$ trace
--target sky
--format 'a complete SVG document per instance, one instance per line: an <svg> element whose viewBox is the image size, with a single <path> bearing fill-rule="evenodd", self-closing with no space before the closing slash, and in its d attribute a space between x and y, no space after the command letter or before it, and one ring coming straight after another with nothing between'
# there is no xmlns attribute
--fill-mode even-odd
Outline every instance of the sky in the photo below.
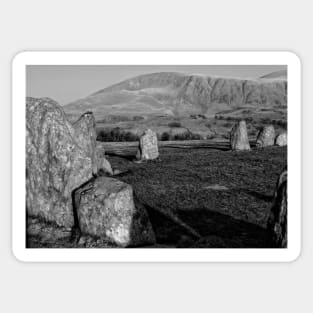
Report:
<svg viewBox="0 0 313 313"><path fill-rule="evenodd" d="M155 72L181 72L191 74L201 74L225 77L252 78L256 78L280 70L286 69L286 66L280 65L202 65L198 66L190 65L177 65L173 66L151 65L98 65L94 66L86 65L73 65L69 66L59 65L28 65L26 69L26 90L27 96L36 97L50 97L63 105L81 98L83 98L99 90L129 78L144 74Z"/></svg>

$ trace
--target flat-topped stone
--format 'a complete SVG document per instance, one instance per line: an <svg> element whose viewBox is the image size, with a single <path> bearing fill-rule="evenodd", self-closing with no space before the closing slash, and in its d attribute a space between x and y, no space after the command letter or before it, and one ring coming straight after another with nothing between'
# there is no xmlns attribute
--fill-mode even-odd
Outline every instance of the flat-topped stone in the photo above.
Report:
<svg viewBox="0 0 313 313"><path fill-rule="evenodd" d="M102 176L94 179L84 186L75 192L75 204L77 212L80 230L84 234L102 238L106 238L113 242L117 245L123 247L153 244L155 241L155 236L147 213L143 207L136 207L134 202L133 191L132 187L128 184L113 178Z"/></svg>

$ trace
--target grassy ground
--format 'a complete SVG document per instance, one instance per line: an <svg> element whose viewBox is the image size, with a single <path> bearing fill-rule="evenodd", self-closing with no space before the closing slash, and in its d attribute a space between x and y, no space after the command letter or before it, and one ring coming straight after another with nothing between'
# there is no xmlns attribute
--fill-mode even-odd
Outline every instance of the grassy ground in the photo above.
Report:
<svg viewBox="0 0 313 313"><path fill-rule="evenodd" d="M118 178L132 185L139 199L149 207L149 212L157 237L158 243L173 246L224 247L266 247L265 227L277 178L287 161L287 152L285 147L271 147L269 148L247 152L220 151L203 149L190 150L168 149L161 149L161 160L138 164L133 163L124 158L113 157L109 159L114 167L127 172ZM183 229L160 214L159 210L170 212L176 215L187 224L191 226L204 238L197 242L186 234Z"/></svg>
<svg viewBox="0 0 313 313"><path fill-rule="evenodd" d="M188 149L160 148L160 160L141 163L134 163L129 158L115 157L108 157L113 167L123 171L117 178L132 185L138 199L145 205L151 220L157 239L157 244L153 247L177 247L236 248L267 247L265 226L271 206L273 193L278 176L287 161L287 147L271 147L264 149L253 150L248 152L237 152L206 149ZM110 247L109 243L99 240L95 241L90 238L85 242L81 244L69 239L64 239L62 230L57 241L47 235L44 242L37 235L28 236L27 247L98 247ZM175 218L191 228L200 235L201 239L194 237L188 229L175 221ZM36 234L36 227L40 227L35 220L33 227Z"/></svg>

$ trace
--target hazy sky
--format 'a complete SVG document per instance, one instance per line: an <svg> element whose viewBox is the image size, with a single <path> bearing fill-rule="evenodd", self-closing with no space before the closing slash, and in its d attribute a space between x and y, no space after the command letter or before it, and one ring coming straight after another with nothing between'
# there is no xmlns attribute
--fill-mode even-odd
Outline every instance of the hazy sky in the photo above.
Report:
<svg viewBox="0 0 313 313"><path fill-rule="evenodd" d="M148 65L140 66L136 65L124 66L102 66L76 65L72 66L40 65L28 65L26 71L27 96L36 97L50 97L63 105L88 95L106 87L124 80L138 75L156 72L182 72L192 74L203 74L227 77L254 78L276 71L286 69L286 66L274 65L227 65L173 66L159 66Z"/></svg>

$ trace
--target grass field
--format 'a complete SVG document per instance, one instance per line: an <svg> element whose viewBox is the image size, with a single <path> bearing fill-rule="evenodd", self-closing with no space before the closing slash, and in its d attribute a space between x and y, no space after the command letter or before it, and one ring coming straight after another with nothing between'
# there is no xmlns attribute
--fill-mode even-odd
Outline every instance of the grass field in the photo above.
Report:
<svg viewBox="0 0 313 313"><path fill-rule="evenodd" d="M271 147L263 149L256 149L246 152L223 151L210 148L202 148L184 149L160 147L160 160L138 163L133 162L131 157L108 156L108 159L114 168L122 172L117 178L132 185L137 198L146 208L150 217L157 239L155 248L178 247L227 248L260 248L267 247L266 234L265 228L277 179L282 169L287 164L287 147ZM68 248L85 247L111 247L107 242L100 240L91 240L87 246L68 239L52 240L48 238L45 242L35 236L29 236L27 246L35 248L42 247Z"/></svg>
<svg viewBox="0 0 313 313"><path fill-rule="evenodd" d="M161 160L137 164L125 158L113 157L108 158L113 167L126 172L118 177L120 179L132 185L137 196L147 207L157 236L158 244L167 246L184 247L194 246L201 247L266 247L266 237L265 228L277 179L282 169L287 162L287 149L283 147L271 147L247 152L239 152L199 149L182 150L173 148L161 148ZM201 235L202 239L196 240L181 227L167 218L164 212L168 212L176 216L191 227Z"/></svg>

